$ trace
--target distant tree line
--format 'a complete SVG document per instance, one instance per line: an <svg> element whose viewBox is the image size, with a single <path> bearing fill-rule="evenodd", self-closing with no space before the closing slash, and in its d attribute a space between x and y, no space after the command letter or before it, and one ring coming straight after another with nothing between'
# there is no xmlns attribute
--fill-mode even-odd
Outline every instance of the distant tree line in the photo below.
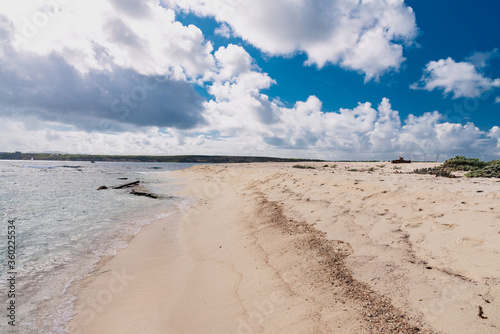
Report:
<svg viewBox="0 0 500 334"><path fill-rule="evenodd" d="M156 156L134 155L96 155L74 154L34 153L26 153L16 152L14 153L0 153L0 160L44 160L67 161L92 161L99 162L103 161L112 162L154 162L177 163L241 163L264 162L285 162L314 161L322 161L324 160L304 159L290 159L270 157L238 156L221 156L199 155Z"/></svg>

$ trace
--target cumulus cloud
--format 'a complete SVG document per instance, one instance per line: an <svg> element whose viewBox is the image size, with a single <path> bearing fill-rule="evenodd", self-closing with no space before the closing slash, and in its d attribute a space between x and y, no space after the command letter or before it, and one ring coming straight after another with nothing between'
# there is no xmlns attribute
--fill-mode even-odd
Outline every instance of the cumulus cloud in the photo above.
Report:
<svg viewBox="0 0 500 334"><path fill-rule="evenodd" d="M61 1L29 2L19 6L0 5L0 115L12 117L16 115L34 115L41 120L61 122L88 131L129 131L134 128L152 126L188 129L203 123L203 100L190 82L211 74L216 68L211 44L205 41L201 31L193 26L184 26L175 20L175 13L160 6L153 1L91 1L86 3Z"/></svg>
<svg viewBox="0 0 500 334"><path fill-rule="evenodd" d="M404 120L400 119L399 112L393 109L389 100L384 98L376 108L370 103L360 103L352 109L342 108L336 112L324 112L321 100L312 95L305 101L298 101L292 108L288 108L276 101L271 101L262 91L274 83L272 79L253 64L251 58L242 47L230 44L227 48L221 47L215 54L220 74L208 91L214 96L213 100L205 102L205 114L207 123L195 131L208 134L216 130L221 147L233 141L238 143L239 147L253 148L248 152L296 156L342 159L348 156L363 159L391 158L395 155L400 154L418 159L431 159L440 153L461 154L481 152L493 156L499 152L496 146L496 139L483 132L471 123L465 125L443 122L444 117L439 112L425 113L421 116L411 115Z"/></svg>
<svg viewBox="0 0 500 334"><path fill-rule="evenodd" d="M443 122L442 114L435 112L402 119L385 97L377 107L367 102L330 112L323 110L322 101L313 95L289 108L263 93L276 82L261 70L243 47L230 44L214 51L197 27L183 25L175 20L175 11L160 7L156 1L90 0L86 3L61 1L23 2L18 6L0 6L0 68L0 123L2 127L0 150L43 151L119 154L240 154L337 159L387 159L399 154L423 159L442 152L466 154L469 149L495 156L500 152L500 130L496 127L485 133L471 123L465 125ZM320 67L332 63L364 73L367 79L374 78L391 69L397 69L403 60L402 44L411 41L416 32L413 11L400 0L368 1L292 1L252 2L241 0L237 2L184 0L182 6L200 15L214 16L221 24L220 34L228 33L240 36L270 54L285 55L303 51L307 54L309 63ZM205 101L195 90L195 83L203 83L212 97Z"/></svg>
<svg viewBox="0 0 500 334"><path fill-rule="evenodd" d="M331 113L321 112L321 103L313 97L303 103L299 103L292 109L283 111L283 116L274 131L274 135L268 143L272 145L279 145L291 148L298 148L332 152L338 159L352 152L359 158L380 157L388 157L400 154L417 158L428 158L442 152L456 152L473 151L485 134L471 123L465 125L448 123L441 123L442 115L437 112L427 113L421 116L410 115L402 124L398 112L393 110L388 99L383 99L376 109L369 103L361 103L354 109L341 109L337 112Z"/></svg>
<svg viewBox="0 0 500 334"><path fill-rule="evenodd" d="M500 96L499 96L495 98L495 103L500 103Z"/></svg>
<svg viewBox="0 0 500 334"><path fill-rule="evenodd" d="M124 154L240 154L272 156L335 159L390 159L397 155L418 159L434 159L438 153L446 157L458 154L479 156L485 159L498 159L500 154L500 128L494 127L485 133L471 123L465 124L441 123L442 115L437 112L416 116L410 115L405 121L400 121L398 112L393 110L388 100L384 99L376 108L369 103L360 103L356 108L327 113L321 111L321 101L312 96L307 101L299 102L292 108L275 110L279 116L271 125L263 123L257 128L241 127L237 135L228 136L228 132L235 124L224 124L220 127L209 126L204 129L189 130L161 129L152 126L145 131L130 131L112 134L108 133L85 132L57 122L43 121L29 116L22 119L0 117L3 132L1 150L48 151L54 150L79 153Z"/></svg>
<svg viewBox="0 0 500 334"><path fill-rule="evenodd" d="M434 159L438 154L450 156L467 154L480 155L491 159L500 157L500 149L498 142L500 138L500 131L483 132L472 123L462 124L442 122L443 116L439 112L425 113L421 116L411 115L401 122L398 111L393 110L389 100L385 99L375 108L369 103L360 103L354 109L341 109L336 112L323 112L320 100L313 96L304 101L298 103L292 108L272 107L276 116L273 123L249 130L246 126L237 130L245 134L238 139L248 138L265 152L278 152L282 155L289 151L289 156L320 157L327 159L344 159L348 157L356 159L389 159L400 154L415 159Z"/></svg>
<svg viewBox="0 0 500 334"><path fill-rule="evenodd" d="M226 47L221 47L215 52L215 56L218 70L218 80L230 80L237 77L239 74L250 72L253 60L243 47L232 44L230 44Z"/></svg>
<svg viewBox="0 0 500 334"><path fill-rule="evenodd" d="M500 128L499 126L495 126L491 128L488 133L487 136L493 140L493 142L496 142L496 147L497 151L500 150Z"/></svg>
<svg viewBox="0 0 500 334"><path fill-rule="evenodd" d="M366 80L375 79L389 70L397 70L405 59L403 55L403 45L412 43L417 34L417 27L413 10L405 4L403 0L359 1L322 0L277 0L273 1L259 0L241 0L237 1L217 0L210 1L196 0L163 0L168 7L192 12L197 15L213 17L218 21L228 25L234 35L238 36L270 55L289 55L299 52L304 52L308 58L306 63L320 68L328 64L334 64L365 74Z"/></svg>
<svg viewBox="0 0 500 334"><path fill-rule="evenodd" d="M200 29L193 25L185 26L175 20L175 14L173 10L163 8L156 0L139 1L133 0L122 1L112 0L64 1L60 0L48 1L28 0L17 6L13 6L7 2L0 3L0 12L11 21L13 33L12 40L18 52L29 52L41 56L56 54L63 55L66 61L82 73L86 73L91 70L109 70L114 67L127 68L144 75L175 75L177 79L202 77L213 66L212 45L206 41Z"/></svg>
<svg viewBox="0 0 500 334"><path fill-rule="evenodd" d="M13 115L17 114L34 115L44 120L52 120L74 125L88 131L123 131L132 127L153 126L161 126L185 129L193 127L203 122L202 98L197 94L191 85L183 81L171 80L160 77L147 77L128 70L116 69L111 77L108 73L96 73L92 71L83 77L56 55L38 63L45 65L34 69L24 78L15 76L26 73L0 71L3 80L0 84L0 115Z"/></svg>
<svg viewBox="0 0 500 334"><path fill-rule="evenodd" d="M274 121L277 107L274 103L270 102L268 97L259 91L268 88L276 82L266 73L262 73L258 67L254 65L251 56L240 46L231 44L226 47L220 47L215 53L217 68L217 73L207 90L214 98L206 103L204 116L210 126L216 127L221 134L228 136L237 136L241 134L243 128L252 129L257 129Z"/></svg>
<svg viewBox="0 0 500 334"><path fill-rule="evenodd" d="M231 29L227 24L223 23L219 26L219 27L214 30L214 33L223 37L228 38L232 36Z"/></svg>
<svg viewBox="0 0 500 334"><path fill-rule="evenodd" d="M410 86L413 89L423 89L429 91L436 89L442 89L445 95L453 92L453 98L467 97L470 98L478 97L495 87L500 87L500 79L492 79L487 77L482 73L478 69L473 63L467 62L455 62L452 58L448 58L437 61L430 61L426 66L422 77L419 82L415 83ZM482 66L485 61L485 57L476 57L476 63L481 59L478 66Z"/></svg>
<svg viewBox="0 0 500 334"><path fill-rule="evenodd" d="M14 34L13 26L3 15L0 26L0 36L4 37L1 42L0 91L0 115L6 116L25 115L34 115L43 120L56 121L72 125L88 131L124 131L132 127L153 126L161 126L185 129L193 127L203 122L203 100L188 82L165 76L147 76L130 69L113 66L108 70L101 71L91 68L85 73L81 73L56 52L45 55L39 55L35 53L17 51L12 45L12 38Z"/></svg>
<svg viewBox="0 0 500 334"><path fill-rule="evenodd" d="M221 144L236 141L239 145L268 154L276 153L282 157L289 150L290 156L319 157L333 159L342 159L348 156L363 159L391 158L395 155L400 154L418 159L430 159L441 153L459 154L478 153L494 156L499 153L495 139L489 134L483 132L471 123L465 125L443 122L444 117L439 112L425 113L421 116L410 115L404 120L400 119L399 112L393 109L388 99L384 98L376 108L370 103L360 103L352 109L342 108L336 112L324 112L321 100L312 95L305 101L298 101L292 108L288 108L276 101L272 101L260 91L275 83L266 73L262 73L252 62L245 50L239 46L230 45L226 48L222 47L215 53L220 75L208 90L215 98L205 103L207 124L197 130L207 134L216 129Z"/></svg>
<svg viewBox="0 0 500 334"><path fill-rule="evenodd" d="M260 70L242 46L230 45L219 48L214 54L216 70L208 89L213 99L203 102L191 118L183 112L178 115L189 126L174 125L176 107L170 113L167 105L176 103L175 99L167 100L168 89L158 88L158 99L166 99L164 113L153 113L155 117L166 117L153 119L148 116L150 108L134 109L128 104L140 102L129 99L134 94L140 99L140 87L146 88L155 83L149 76L143 76L130 70L115 71L115 77L108 77L102 72L92 72L86 77L55 56L41 67L46 71L56 73L59 85L38 81L51 76L29 67L15 75L29 93L22 96L1 86L4 108L0 116L4 132L0 150L44 151L61 151L83 153L144 154L237 154L262 155L335 159L389 159L399 154L416 159L433 159L438 153L451 155L472 153L495 158L500 152L500 130L496 127L485 133L471 123L465 125L442 122L443 116L437 111L401 120L398 111L393 109L389 100L384 98L376 108L367 102L333 112L324 112L321 100L313 96L288 108L276 101L271 100L261 91L274 84L274 80ZM120 127L120 131L81 131L107 119L111 124ZM12 96L11 103L24 97L23 113L7 113L9 92ZM76 97L82 104L76 113L70 101ZM141 131L126 126L127 122L142 125ZM132 88L119 86L123 83L136 82ZM173 96L182 97L182 90L173 90ZM120 91L128 92L129 98L123 100ZM119 103L110 108L117 95ZM64 68L65 75L53 72ZM73 87L74 91L64 91L65 86ZM101 104L106 110L96 114ZM187 94L186 99L191 99L193 95ZM123 122L119 117L127 115ZM33 86L27 83L34 79ZM128 106L128 115L124 112Z"/></svg>

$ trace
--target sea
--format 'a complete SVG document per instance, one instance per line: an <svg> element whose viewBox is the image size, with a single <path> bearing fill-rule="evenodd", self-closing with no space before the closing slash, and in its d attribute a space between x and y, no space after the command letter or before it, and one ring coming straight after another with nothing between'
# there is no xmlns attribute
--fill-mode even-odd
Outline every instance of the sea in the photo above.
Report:
<svg viewBox="0 0 500 334"><path fill-rule="evenodd" d="M0 283L0 333L66 333L65 327L74 314L74 304L76 300L74 285L94 272L102 259L114 255L119 250L127 246L129 242L142 227L155 221L169 216L190 205L190 199L174 195L180 186L165 172L188 168L194 164L166 163L101 162L35 161L0 161L0 272L2 276ZM130 188L111 189L116 186L139 180L142 188L159 196L155 198L132 195ZM8 323L12 318L12 300L15 307L15 327ZM176 233L176 226L172 226L172 234ZM103 185L109 189L98 190ZM15 239L15 251L12 244Z"/></svg>

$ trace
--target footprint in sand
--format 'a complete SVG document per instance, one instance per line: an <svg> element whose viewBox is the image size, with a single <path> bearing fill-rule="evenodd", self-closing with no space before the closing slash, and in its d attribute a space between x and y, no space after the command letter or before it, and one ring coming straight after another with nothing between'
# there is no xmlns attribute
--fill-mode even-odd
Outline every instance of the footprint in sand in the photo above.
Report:
<svg viewBox="0 0 500 334"><path fill-rule="evenodd" d="M405 227L410 228L417 228L421 226L422 224L422 222L417 222L413 223L409 223L406 225L405 226Z"/></svg>
<svg viewBox="0 0 500 334"><path fill-rule="evenodd" d="M457 239L456 243L463 246L474 247L480 246L486 243L485 242L485 241L481 239L479 239L468 237L463 237L465 238L461 238Z"/></svg>

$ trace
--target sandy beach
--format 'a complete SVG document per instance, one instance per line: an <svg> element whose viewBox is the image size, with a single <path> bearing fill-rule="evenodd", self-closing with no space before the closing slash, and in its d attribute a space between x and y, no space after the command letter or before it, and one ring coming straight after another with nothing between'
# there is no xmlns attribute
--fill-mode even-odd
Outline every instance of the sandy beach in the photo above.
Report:
<svg viewBox="0 0 500 334"><path fill-rule="evenodd" d="M416 168L431 167L434 163L403 164L350 162L300 163L315 168L305 169L293 168L294 163L272 163L203 165L168 173L186 186L179 193L197 202L190 209L144 227L124 250L104 263L93 276L79 285L83 287L76 305L77 313L68 326L69 333L444 333L500 333L500 184L498 179L445 178L406 173Z"/></svg>

